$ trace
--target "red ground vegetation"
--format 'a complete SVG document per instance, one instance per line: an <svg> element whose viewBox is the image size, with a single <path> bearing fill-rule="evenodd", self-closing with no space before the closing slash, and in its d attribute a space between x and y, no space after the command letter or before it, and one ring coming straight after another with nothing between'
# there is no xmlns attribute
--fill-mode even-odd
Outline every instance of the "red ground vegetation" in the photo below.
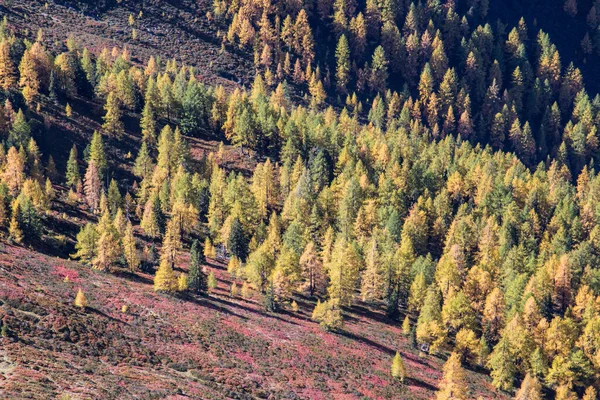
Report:
<svg viewBox="0 0 600 400"><path fill-rule="evenodd" d="M96 272L77 264L6 245L0 254L0 319L7 324L9 337L1 338L0 391L10 398L53 398L67 392L74 398L185 398L296 398L319 399L389 398L418 399L431 398L441 377L442 358L421 355L410 346L397 324L390 324L380 312L361 304L347 315L344 330L338 334L324 332L309 318L315 302L298 297L299 313L286 312L274 314L265 313L258 295L248 301L228 296L230 281L224 266L216 262L209 265L219 279L219 288L208 297L185 296L173 297L152 292L152 276L118 271L113 274ZM488 380L484 375L468 371L472 397L495 398ZM404 386L392 380L389 371L391 360L397 349L402 355L409 375ZM73 306L75 294L81 286L89 302L89 308L82 311ZM123 305L129 306L125 314L121 309Z"/></svg>

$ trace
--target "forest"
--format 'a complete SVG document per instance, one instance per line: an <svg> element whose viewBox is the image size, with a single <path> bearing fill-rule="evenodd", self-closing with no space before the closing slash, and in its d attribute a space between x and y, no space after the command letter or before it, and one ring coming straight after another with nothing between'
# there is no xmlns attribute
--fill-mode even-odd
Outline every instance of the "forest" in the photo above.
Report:
<svg viewBox="0 0 600 400"><path fill-rule="evenodd" d="M577 67L600 54L600 1L561 0L557 18L581 18L585 36L570 40L569 58L563 59L550 35L522 17L512 26L491 15L498 6L494 0L430 0L413 3L403 0L216 0L196 16L212 27L220 52L240 52L254 67L252 75L231 85L216 82L192 64L156 52L145 59L130 49L147 34L143 2L127 1L126 44L88 48L75 34L50 41L43 26L34 31L15 24L7 14L0 25L0 216L2 242L78 262L83 268L106 274L149 274L152 290L167 298L215 296L219 282L213 262L224 263L230 298L259 300L262 312L287 318L298 311L301 298L313 301L308 318L328 335L342 335L351 313L365 305L378 312L421 357L442 359L441 378L429 396L440 400L477 398L466 377L473 373L488 375L495 394L518 399L597 399L600 388L600 184L597 165L600 160L600 95L586 88L585 79L594 79L592 66ZM68 141L47 119L52 114L76 126L93 118L90 105L97 105L100 114L92 134L83 141ZM388 360L388 372L395 386L407 385L412 373L400 351ZM73 308L87 309L89 292L75 287ZM213 151L195 152L195 141L208 138L218 144ZM68 213L80 215L76 232L65 228ZM4 319L1 336L10 336L11 325Z"/></svg>

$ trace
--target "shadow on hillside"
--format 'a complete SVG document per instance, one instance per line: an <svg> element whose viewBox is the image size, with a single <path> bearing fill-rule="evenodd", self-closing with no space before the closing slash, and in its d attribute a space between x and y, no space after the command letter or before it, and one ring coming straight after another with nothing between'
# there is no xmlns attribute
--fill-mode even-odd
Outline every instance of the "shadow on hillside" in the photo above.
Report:
<svg viewBox="0 0 600 400"><path fill-rule="evenodd" d="M269 313L265 311L262 312L258 310L242 305L242 304L230 302L216 297L211 297L211 300L218 302L231 307L238 308L256 315L262 316L270 318L276 319L282 322L287 323L294 325L298 325L297 323L287 319L282 318L272 313Z"/></svg>
<svg viewBox="0 0 600 400"><path fill-rule="evenodd" d="M302 311L295 312L285 309L281 310L280 313L292 318L293 318L308 322L312 322L312 320L302 314Z"/></svg>
<svg viewBox="0 0 600 400"><path fill-rule="evenodd" d="M190 302L200 306L209 308L215 311L237 317L245 321L249 319L248 318L219 305L215 304L211 301L216 299L213 297L198 297L188 294L182 294L178 296L181 300Z"/></svg>
<svg viewBox="0 0 600 400"><path fill-rule="evenodd" d="M439 389L435 386L416 378L412 377L406 377L404 381L406 385L411 386L417 386L434 392L438 390Z"/></svg>
<svg viewBox="0 0 600 400"><path fill-rule="evenodd" d="M389 318L379 310L374 310L370 307L361 303L362 304L354 304L350 309L346 310L349 313L355 314L361 317L377 321L378 322L386 324L389 324L394 321Z"/></svg>
<svg viewBox="0 0 600 400"><path fill-rule="evenodd" d="M355 334L346 330L339 331L339 335L358 342L365 344L374 348L390 356L395 356L396 351L388 347L364 337Z"/></svg>
<svg viewBox="0 0 600 400"><path fill-rule="evenodd" d="M358 342L365 344L374 348L386 354L391 357L395 356L396 351L391 349L388 347L364 337L359 336L351 332L344 330L338 332L339 335ZM405 380L405 384L412 386L416 386L421 387L425 389L433 391L437 391L438 388L428 383L416 378L412 377L406 377ZM426 367L430 367L427 363L420 360L418 358L410 357L411 361L422 365Z"/></svg>
<svg viewBox="0 0 600 400"><path fill-rule="evenodd" d="M372 347L390 356L391 357L395 355L396 351L386 346L376 342L370 339L360 336L346 330L340 330L339 335L355 341L359 342ZM416 363L420 364L429 368L429 364L417 358L411 357L411 360Z"/></svg>
<svg viewBox="0 0 600 400"><path fill-rule="evenodd" d="M86 310L92 313L99 315L108 319L114 322L120 323L121 324L128 325L130 324L124 321L113 317L100 310L95 308L87 307Z"/></svg>
<svg viewBox="0 0 600 400"><path fill-rule="evenodd" d="M117 270L112 272L113 275L120 278L123 278L130 281L149 285L153 285L153 281L151 279L141 275L125 270Z"/></svg>

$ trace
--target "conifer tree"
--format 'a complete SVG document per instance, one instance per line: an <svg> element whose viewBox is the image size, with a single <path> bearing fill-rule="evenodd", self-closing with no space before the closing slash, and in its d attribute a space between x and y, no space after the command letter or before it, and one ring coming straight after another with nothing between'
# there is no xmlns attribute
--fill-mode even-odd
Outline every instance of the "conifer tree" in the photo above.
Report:
<svg viewBox="0 0 600 400"><path fill-rule="evenodd" d="M107 158L105 153L103 141L102 136L98 131L94 131L89 147L89 151L87 159L87 162L94 161L100 177L102 179L106 170L107 166Z"/></svg>
<svg viewBox="0 0 600 400"><path fill-rule="evenodd" d="M207 283L208 288L212 291L216 289L218 285L215 275L213 271L211 271L208 276Z"/></svg>
<svg viewBox="0 0 600 400"><path fill-rule="evenodd" d="M145 101L145 102L140 121L140 127L142 132L143 140L143 144L154 144L156 141L156 118L150 98Z"/></svg>
<svg viewBox="0 0 600 400"><path fill-rule="evenodd" d="M322 303L319 299L314 309L311 318L314 321L319 322L320 326L324 329L328 331L335 331L341 328L343 324L343 319L341 311L338 304L335 300L331 300L323 302Z"/></svg>
<svg viewBox="0 0 600 400"><path fill-rule="evenodd" d="M444 365L443 370L443 377L440 383L436 398L439 400L447 400L454 399L459 400L468 398L468 388L464 371L461 365L460 358L457 353L452 353Z"/></svg>
<svg viewBox="0 0 600 400"><path fill-rule="evenodd" d="M301 256L299 261L302 272L302 276L305 280L306 286L311 297L316 293L322 294L325 289L325 285L326 277L323 265L316 251L314 242L310 241L306 246L302 255Z"/></svg>
<svg viewBox="0 0 600 400"><path fill-rule="evenodd" d="M29 124L26 119L22 109L19 110L14 117L9 133L8 140L8 144L17 147L23 146L27 146L30 139L31 129Z"/></svg>
<svg viewBox="0 0 600 400"><path fill-rule="evenodd" d="M349 243L341 237L336 242L332 253L331 260L326 267L328 271L330 280L330 284L328 288L328 293L331 299L337 302L341 305L351 305L359 279L359 269L362 263L362 258L360 254L356 243Z"/></svg>
<svg viewBox="0 0 600 400"><path fill-rule="evenodd" d="M20 77L19 84L22 88L23 97L29 105L38 94L39 96L40 86L40 79L33 54L31 49L27 49L24 53L19 66Z"/></svg>
<svg viewBox="0 0 600 400"><path fill-rule="evenodd" d="M347 93L347 87L350 80L350 51L346 37L343 33L339 39L336 51L337 66L336 71L336 82L337 88L340 93Z"/></svg>
<svg viewBox="0 0 600 400"><path fill-rule="evenodd" d="M121 120L122 116L122 113L120 109L121 103L115 91L111 91L107 96L106 103L104 109L106 113L103 118L103 123L102 128L109 134L113 136L120 137L124 132L124 126Z"/></svg>
<svg viewBox="0 0 600 400"><path fill-rule="evenodd" d="M188 282L187 275L182 273L178 276L177 283L177 291L181 292L185 292L188 288Z"/></svg>
<svg viewBox="0 0 600 400"><path fill-rule="evenodd" d="M243 228L239 220L236 217L232 222L229 236L227 240L227 247L230 252L235 256L242 260L246 259L247 247L247 242Z"/></svg>
<svg viewBox="0 0 600 400"><path fill-rule="evenodd" d="M516 400L542 400L541 385L536 377L529 374L527 374L514 398Z"/></svg>
<svg viewBox="0 0 600 400"><path fill-rule="evenodd" d="M99 206L101 194L101 182L98 169L95 161L91 159L88 166L84 179L84 190L86 202L92 211L95 212L97 211Z"/></svg>
<svg viewBox="0 0 600 400"><path fill-rule="evenodd" d="M445 331L442 326L441 308L440 304L441 300L441 296L439 290L435 284L432 284L427 290L426 296L418 318L416 332L418 341L430 345L430 352L436 352L441 348L445 341Z"/></svg>
<svg viewBox="0 0 600 400"><path fill-rule="evenodd" d="M403 321L402 327L402 331L405 336L409 336L411 331L411 326L409 316L408 318L408 314Z"/></svg>
<svg viewBox="0 0 600 400"><path fill-rule="evenodd" d="M8 90L15 87L17 84L17 71L14 63L11 56L11 47L9 41L4 37L0 42L0 87L5 90Z"/></svg>
<svg viewBox="0 0 600 400"><path fill-rule="evenodd" d="M402 358L398 352L397 351L393 359L391 369L391 374L393 378L398 379L402 384L404 381L404 379L406 375L406 371Z"/></svg>
<svg viewBox="0 0 600 400"><path fill-rule="evenodd" d="M133 228L131 222L127 222L127 223L122 239L123 251L126 262L132 272L136 271L140 264L140 260L138 252L136 245L136 241L135 237L133 233Z"/></svg>
<svg viewBox="0 0 600 400"><path fill-rule="evenodd" d="M161 260L167 260L173 268L176 262L178 254L182 247L181 238L180 232L178 226L173 219L169 220L163 240L161 256Z"/></svg>
<svg viewBox="0 0 600 400"><path fill-rule="evenodd" d="M108 210L105 210L98 224L97 230L98 234L98 239L96 247L96 253L95 257L92 261L92 264L95 269L99 269L105 271L109 270L119 259L122 253L119 234L116 229L112 221Z"/></svg>
<svg viewBox="0 0 600 400"><path fill-rule="evenodd" d="M110 213L114 216L121 207L122 205L122 197L117 184L115 180L112 178L108 188L107 197L108 205Z"/></svg>
<svg viewBox="0 0 600 400"><path fill-rule="evenodd" d="M418 313L423 305L425 299L425 295L427 291L426 281L423 273L419 273L414 279L411 285L408 303L409 310L413 313Z"/></svg>
<svg viewBox="0 0 600 400"><path fill-rule="evenodd" d="M361 293L363 301L370 301L379 299L383 296L384 281L379 252L375 238L372 238L367 246L366 253L366 268L362 275L361 284Z"/></svg>
<svg viewBox="0 0 600 400"><path fill-rule="evenodd" d="M145 140L142 144L134 165L133 171L136 176L142 178L149 177L154 168L154 166L149 150L148 145Z"/></svg>
<svg viewBox="0 0 600 400"><path fill-rule="evenodd" d="M207 278L202 270L202 266L205 262L204 256L200 247L198 240L194 240L190 252L190 256L189 277L188 282L191 290L197 293L206 293L207 289Z"/></svg>
<svg viewBox="0 0 600 400"><path fill-rule="evenodd" d="M504 336L495 347L486 366L491 369L492 383L496 388L504 390L509 390L513 388L513 382L516 371L515 368L513 351L508 340Z"/></svg>
<svg viewBox="0 0 600 400"><path fill-rule="evenodd" d="M505 304L503 294L499 288L494 288L486 299L482 322L484 329L490 339L491 338L497 341L500 331L504 325L504 320Z"/></svg>
<svg viewBox="0 0 600 400"><path fill-rule="evenodd" d="M555 400L575 400L577 399L577 395L572 391L571 387L571 383L564 383L566 384L559 385L556 390L556 393Z"/></svg>
<svg viewBox="0 0 600 400"><path fill-rule="evenodd" d="M9 149L6 158L6 162L2 176L2 180L7 186L12 195L16 196L18 193L25 180L25 175L24 171L25 167L23 159L15 147L14 146Z"/></svg>
<svg viewBox="0 0 600 400"><path fill-rule="evenodd" d="M180 121L181 130L186 135L196 135L200 132L202 128L206 126L208 121L210 107L210 103L204 85L198 82L193 74L189 80L185 91L181 100L181 109L182 109Z"/></svg>
<svg viewBox="0 0 600 400"><path fill-rule="evenodd" d="M154 279L154 290L162 292L171 293L177 291L178 287L178 281L174 271L173 270L171 263L168 259L165 258L161 260L159 267L156 272Z"/></svg>
<svg viewBox="0 0 600 400"><path fill-rule="evenodd" d="M74 303L75 306L84 309L88 306L88 302L86 297L84 293L81 288L79 288Z"/></svg>
<svg viewBox="0 0 600 400"><path fill-rule="evenodd" d="M377 92L383 93L387 87L388 71L388 63L385 52L382 46L378 46L375 50L372 58L371 67L371 71L369 80L370 86L372 91Z"/></svg>
<svg viewBox="0 0 600 400"><path fill-rule="evenodd" d="M148 200L145 205L141 225L142 229L150 236L155 238L160 236L164 232L165 224L165 217L163 213L160 199L158 193L154 193Z"/></svg>
<svg viewBox="0 0 600 400"><path fill-rule="evenodd" d="M13 242L18 244L22 243L24 237L23 232L20 225L18 217L20 212L19 201L14 201L12 209L12 216L9 225L9 240Z"/></svg>
<svg viewBox="0 0 600 400"><path fill-rule="evenodd" d="M81 63L81 67L84 73L88 83L91 87L95 87L96 83L96 71L94 62L88 49L84 48L81 54L81 58L80 63Z"/></svg>
<svg viewBox="0 0 600 400"><path fill-rule="evenodd" d="M586 390L583 397L583 400L593 400L597 398L597 393L596 389L592 386L589 386Z"/></svg>
<svg viewBox="0 0 600 400"><path fill-rule="evenodd" d="M91 223L87 223L86 225L82 227L77 235L75 249L78 251L70 257L78 259L87 264L91 263L91 262L96 256L96 246L98 238L98 234L95 226Z"/></svg>

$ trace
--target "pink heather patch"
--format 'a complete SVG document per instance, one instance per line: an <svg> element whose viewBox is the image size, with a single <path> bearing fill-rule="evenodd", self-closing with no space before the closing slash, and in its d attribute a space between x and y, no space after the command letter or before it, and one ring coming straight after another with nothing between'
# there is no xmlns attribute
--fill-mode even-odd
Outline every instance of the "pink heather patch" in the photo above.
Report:
<svg viewBox="0 0 600 400"><path fill-rule="evenodd" d="M380 377L373 375L372 375L367 378L367 382L368 382L377 387L384 387L388 385L388 382L383 379Z"/></svg>
<svg viewBox="0 0 600 400"><path fill-rule="evenodd" d="M302 398L304 398L314 400L322 400L326 399L325 395L320 391L318 389L310 388L303 391L303 395Z"/></svg>
<svg viewBox="0 0 600 400"><path fill-rule="evenodd" d="M232 355L237 359L251 365L254 365L254 361L253 357L249 354L245 352L237 352Z"/></svg>
<svg viewBox="0 0 600 400"><path fill-rule="evenodd" d="M79 277L79 275L77 271L66 267L62 264L61 264L54 266L54 269L52 273L53 275L58 276L63 280L67 279L71 282L78 283L80 282Z"/></svg>

